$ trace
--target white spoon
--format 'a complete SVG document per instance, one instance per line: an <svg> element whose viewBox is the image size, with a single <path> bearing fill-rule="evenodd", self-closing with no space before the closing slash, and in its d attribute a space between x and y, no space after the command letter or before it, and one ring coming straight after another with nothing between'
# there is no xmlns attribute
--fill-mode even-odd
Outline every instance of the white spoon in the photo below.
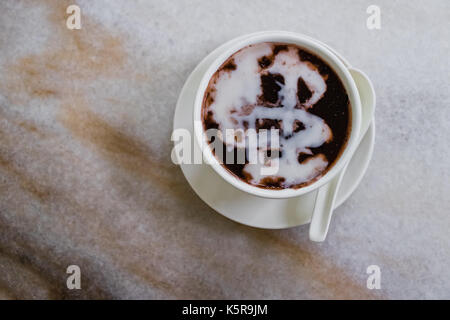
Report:
<svg viewBox="0 0 450 320"><path fill-rule="evenodd" d="M324 241L328 231L336 197L341 182L349 162L349 160L339 174L333 178L330 182L320 188L317 193L316 199L311 221L309 232L310 241L320 242ZM375 94L373 86L369 78L361 71L356 69L350 68L349 71L354 79L361 99L362 115L361 125L358 139L358 146L369 127L373 117L376 103L375 98Z"/></svg>

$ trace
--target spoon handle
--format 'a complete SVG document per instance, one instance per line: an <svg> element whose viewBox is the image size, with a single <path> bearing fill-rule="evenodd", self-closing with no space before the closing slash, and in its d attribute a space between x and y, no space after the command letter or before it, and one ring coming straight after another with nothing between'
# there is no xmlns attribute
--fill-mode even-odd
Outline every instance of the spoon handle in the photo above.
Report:
<svg viewBox="0 0 450 320"><path fill-rule="evenodd" d="M321 187L317 192L315 204L312 215L309 233L310 240L318 242L324 241L326 237L331 219L337 194L343 177L350 161L348 162L338 175L333 178L329 183ZM360 96L363 114L362 117L362 121L357 144L359 145L366 132L368 129L373 118L376 101L373 85L368 77L361 71L357 69L351 68L349 70L355 80Z"/></svg>
<svg viewBox="0 0 450 320"><path fill-rule="evenodd" d="M325 240L329 227L334 205L339 187L346 170L347 166L345 166L337 176L333 178L330 182L318 190L316 197L314 209L312 215L314 218L311 222L309 232L309 237L311 241L319 242L323 242Z"/></svg>

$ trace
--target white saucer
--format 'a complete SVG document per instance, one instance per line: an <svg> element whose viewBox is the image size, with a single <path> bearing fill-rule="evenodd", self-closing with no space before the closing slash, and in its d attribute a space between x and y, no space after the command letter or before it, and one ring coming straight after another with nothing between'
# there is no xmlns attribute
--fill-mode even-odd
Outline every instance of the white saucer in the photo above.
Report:
<svg viewBox="0 0 450 320"><path fill-rule="evenodd" d="M267 199L254 196L239 190L229 184L223 179L207 164L180 164L181 168L187 180L198 196L212 208L226 217L237 222L254 227L270 229L278 229L298 226L310 222L317 190L297 198L283 199ZM181 92L177 102L174 118L174 129L183 128L190 131L194 148L200 149L195 142L193 130L193 110L195 95L200 81L206 69L212 62L225 48L239 39L235 39L219 47L201 61L188 78ZM374 118L371 125L349 164L338 192L335 209L341 205L352 193L357 187L366 171L373 152L375 133L375 122Z"/></svg>

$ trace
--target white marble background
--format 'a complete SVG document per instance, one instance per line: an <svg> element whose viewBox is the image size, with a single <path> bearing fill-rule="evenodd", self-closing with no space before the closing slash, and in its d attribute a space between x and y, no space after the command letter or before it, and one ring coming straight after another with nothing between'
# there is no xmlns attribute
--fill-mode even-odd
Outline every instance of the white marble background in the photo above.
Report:
<svg viewBox="0 0 450 320"><path fill-rule="evenodd" d="M324 298L365 299L450 298L450 145L449 40L450 2L446 0L422 1L339 1L335 0L239 1L126 1L122 0L36 1L1 0L0 5L0 298L8 298ZM308 226L278 231L259 230L239 225L224 218L205 205L186 184L180 169L170 163L170 136L176 100L184 82L197 63L208 53L224 42L242 34L269 29L279 29L305 33L330 45L370 76L377 91L377 131L374 155L366 176L354 194L335 214L327 241L321 244L308 242ZM65 30L65 7L76 2L82 9L82 31ZM76 292L65 289L66 266L76 264L82 268L82 289ZM372 264L380 265L382 273L382 290L367 290L366 285L366 267ZM367 30L366 9L371 3L381 7L381 30Z"/></svg>

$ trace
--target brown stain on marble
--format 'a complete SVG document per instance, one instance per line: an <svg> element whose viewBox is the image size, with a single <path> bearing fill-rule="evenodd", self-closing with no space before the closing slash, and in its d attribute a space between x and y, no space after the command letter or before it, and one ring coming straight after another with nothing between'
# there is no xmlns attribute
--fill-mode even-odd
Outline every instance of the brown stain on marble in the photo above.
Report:
<svg viewBox="0 0 450 320"><path fill-rule="evenodd" d="M264 241L278 248L293 261L300 264L305 267L311 272L314 278L328 288L328 294L330 299L382 299L381 295L366 288L365 283L356 283L354 278L348 275L348 272L337 265L329 258L320 253L320 247L314 252L309 249L301 248L298 243L294 243L279 236L277 231L271 231L255 230L254 234L259 241Z"/></svg>
<svg viewBox="0 0 450 320"><path fill-rule="evenodd" d="M37 54L27 55L7 64L7 72L0 83L0 90L11 103L26 105L33 99L43 100L53 98L63 101L72 95L83 95L82 91L73 87L74 81L93 81L98 77L106 77L116 75L126 57L119 38L110 34L102 27L83 14L83 23L86 28L78 31L70 31L65 27L66 7L75 1L58 1L43 1L39 5L45 4L51 9L49 17L54 24L52 30L58 37L49 39L48 48ZM77 292L65 290L65 267L60 262L54 263L56 257L38 247L32 239L9 226L0 213L0 230L6 241L0 241L0 256L19 268L27 271L48 284L49 295L44 298L56 298L77 297ZM7 145L21 143L10 133L0 132L0 140L2 144L0 151L0 168L8 173L19 186L47 207L55 200L64 202L83 212L88 210L69 201L56 190L37 181L26 173L25 168L20 168L17 162L6 155ZM6 121L34 134L42 134L42 129L26 121L18 121L2 114ZM0 276L0 289L9 298L26 297L26 293L2 281ZM98 287L87 294L85 290L81 295L96 298L112 298ZM89 284L89 272L82 276ZM62 276L54 276L58 269ZM16 247L15 251L10 248L14 243ZM2 247L7 242L8 247ZM20 208L16 208L19 214Z"/></svg>
<svg viewBox="0 0 450 320"><path fill-rule="evenodd" d="M223 221L215 225L204 225L205 228L217 228L216 232L225 233L231 237L235 232L244 234L246 242L250 243L255 252L264 252L264 254L273 254L280 257L279 262L283 264L283 277L288 277L312 280L322 286L317 292L310 292L310 294L318 296L322 299L361 299L365 300L386 299L383 293L367 289L365 280L352 275L344 268L335 263L332 257L327 257L317 245L289 239L284 236L285 231L262 230L245 226L229 221ZM216 292L214 298L223 299L236 299L236 296L219 292L209 283L204 286L203 291L189 292L185 291L180 294L180 299L201 299L205 297L205 292ZM189 254L190 258L199 261L207 258L207 253L202 247L190 244L183 245L183 249ZM207 271L220 277L224 274L233 277L229 273L234 266L219 260ZM249 277L254 273L258 283L262 281L264 266L252 265L255 270L247 270ZM242 290L232 277L229 281L230 288L236 286ZM262 298L253 292L252 296L256 298ZM255 257L252 263L257 263L259 258ZM365 276L365 270L361 270L361 275ZM289 295L281 298L294 298ZM200 286L197 280L194 286ZM220 220L226 218L216 217ZM292 290L292 286L287 289ZM273 289L281 289L277 287Z"/></svg>
<svg viewBox="0 0 450 320"><path fill-rule="evenodd" d="M84 257L77 256L76 260L81 269L88 272L82 272L82 290L68 290L66 286L66 280L68 275L66 272L67 265L73 264L73 257L70 256L70 252L66 255L62 255L54 251L52 247L43 247L39 242L34 240L34 235L26 233L17 228L7 224L5 220L0 216L0 258L9 260L22 274L25 273L27 277L22 276L25 283L21 284L23 286L28 286L30 282L35 283L27 290L6 284L4 279L4 275L0 274L0 282L4 282L4 290L21 299L33 294L37 291L44 292L46 296L32 297L29 298L50 299L67 299L82 298L111 299L114 297L99 286L91 278L89 263L85 261ZM3 245L8 242L8 246ZM11 270L12 273L17 270Z"/></svg>
<svg viewBox="0 0 450 320"><path fill-rule="evenodd" d="M59 50L53 51L49 50L43 53L32 55L22 58L10 67L11 80L4 84L7 93L16 95L20 94L27 93L31 99L39 98L44 99L56 97L64 99L66 95L77 91L71 85L72 80L93 80L99 76L110 76L116 73L119 66L123 63L125 56L119 39L104 33L96 32L99 38L91 39L95 35L85 36L75 33L66 37L62 46ZM88 42L92 41L98 45L95 46Z"/></svg>
<svg viewBox="0 0 450 320"><path fill-rule="evenodd" d="M48 0L43 3L51 9L48 17L59 37L59 42L49 47L58 49L48 49L41 53L19 58L17 62L11 65L9 79L4 85L6 89L6 96L15 101L23 102L23 94L27 93L27 99L41 99L56 98L62 105L59 119L76 137L84 142L88 142L116 165L128 171L147 178L168 189L174 191L175 186L161 175L161 169L172 170L171 163L163 164L152 159L151 154L145 146L114 128L94 113L87 105L84 91L73 87L73 81L81 81L85 83L93 82L100 77L121 76L127 57L120 38L111 34L84 13L81 30L68 30L65 25L67 15L64 10L74 1L56 1ZM138 79L145 75L138 73Z"/></svg>
<svg viewBox="0 0 450 320"><path fill-rule="evenodd" d="M76 138L92 147L103 155L107 159L111 161L115 166L133 174L138 177L143 177L153 182L167 190L172 190L176 186L163 174L165 170L171 170L172 164L155 160L153 156L154 152L141 142L109 124L103 119L88 108L82 99L78 99L62 108L59 117L61 122Z"/></svg>
<svg viewBox="0 0 450 320"><path fill-rule="evenodd" d="M42 138L42 133L40 131L36 126L29 122L25 121L21 121L17 123L17 125L26 130L32 133L35 133L41 135Z"/></svg>
<svg viewBox="0 0 450 320"><path fill-rule="evenodd" d="M122 259L129 254L131 247L116 240L124 236L116 228L105 221L93 225L92 217L104 217L101 219L108 219L107 215L103 215L75 201L71 196L52 186L39 184L25 172L15 168L12 162L0 156L0 168L6 169L13 179L22 188L42 203L45 212L51 212L51 205L57 202L62 204L73 213L69 215L75 218L80 224L88 226L84 231L92 235L96 234L98 239L102 239L102 252L109 252L109 257L114 260L114 265L121 266L125 269L132 272L154 288L169 291L172 287L169 283L157 278L153 269L148 266L141 266L130 263L128 258ZM99 278L95 273L100 271L89 267L84 269L83 276L84 289L82 292L65 290L65 267L70 264L69 260L66 265L52 254L52 250L43 251L32 238L33 230L28 230L26 234L17 229L13 229L0 215L0 258L5 257L16 262L17 267L34 273L46 281L47 289L41 284L39 288L48 292L46 299L86 298L109 299L114 297L103 290L94 279L90 281L90 277ZM23 298L28 295L19 289L3 284L4 290L15 296ZM83 256L76 255L77 263L84 260ZM66 248L67 252L63 255L69 257L72 250ZM62 275L56 278L53 273L58 270ZM13 241L18 249L14 250L10 246ZM120 251L122 255L120 259L116 256ZM2 241L2 237L10 237L6 240ZM89 266L89 260L83 264ZM66 237L71 238L71 235L66 233ZM0 273L0 288L2 276ZM59 218L53 222L58 223ZM72 226L72 230L78 227ZM15 209L20 211L20 207ZM41 195L45 193L45 197Z"/></svg>
<svg viewBox="0 0 450 320"><path fill-rule="evenodd" d="M59 295L56 287L51 285L52 282L44 275L40 272L31 264L19 254L11 254L5 251L0 246L0 265L8 268L0 277L0 288L7 293L10 298L15 299L57 299ZM15 286L9 285L10 279L16 277L19 276L22 280L21 286Z"/></svg>
<svg viewBox="0 0 450 320"><path fill-rule="evenodd" d="M9 68L6 82L0 83L0 87L9 99L22 104L27 103L29 99L45 99L54 98L65 99L67 95L79 93L73 85L75 80L93 81L99 77L108 77L120 75L121 69L127 57L120 38L111 34L101 25L92 20L87 14L82 15L82 30L70 30L66 28L65 23L67 15L65 11L68 5L77 3L73 1L43 1L50 10L48 19L53 25L54 34L48 41L48 48L37 54L32 54L19 58L14 62L8 64ZM27 99L22 98L24 94L28 95Z"/></svg>
<svg viewBox="0 0 450 320"><path fill-rule="evenodd" d="M14 166L14 163L3 157L0 152L0 166L5 170L10 173L14 175L22 188L40 200L43 201L47 200L50 196L50 190L33 179L24 174Z"/></svg>
<svg viewBox="0 0 450 320"><path fill-rule="evenodd" d="M32 54L17 59L9 65L8 73L5 77L7 81L0 83L0 87L10 101L24 105L33 99L43 100L55 99L61 107L58 118L74 137L95 150L119 168L140 178L145 178L162 186L166 190L175 190L173 185L159 173L168 169L171 165L158 163L151 155L151 151L143 144L107 123L94 112L95 105L86 103L85 91L76 86L77 83L87 84L93 83L100 78L116 77L123 75L123 68L127 57L120 38L111 34L87 16L83 15L83 30L70 31L65 27L66 7L74 1L43 1L52 10L48 18L54 25L53 29L57 35L56 40L49 40L48 48L38 54ZM17 167L14 161L2 156L0 160L0 166L10 173L19 186L38 200L46 207L56 202L61 203L75 212L83 212L83 217L75 215L79 220L91 216L98 216L99 214L72 200L69 195L62 194L56 189L39 183ZM133 265L119 258L116 263L133 270L146 282L154 287L169 290L172 286L153 275L153 270ZM104 224L97 236L106 242L105 250L109 250L112 257L119 252L128 252L126 248L116 242L117 231ZM20 242L21 249L29 255L37 256L51 264L52 256L46 256L40 249L28 246L28 242ZM61 265L45 266L39 265L39 271L45 275L49 283L56 282L54 277L49 274ZM38 133L41 129L24 121L15 124L32 133ZM54 297L64 298L66 294L64 290L53 288ZM90 294L95 298L109 296L101 291ZM146 75L137 74L137 80L146 81ZM30 261L31 266L36 266L36 262ZM5 139L15 138L8 135Z"/></svg>
<svg viewBox="0 0 450 320"><path fill-rule="evenodd" d="M102 214L74 200L71 195L49 184L39 183L24 170L16 167L13 161L0 154L0 169L5 170L20 187L41 203L45 211L52 217L51 210L51 204L60 203L72 213L68 216L74 217L81 225L89 226L84 231L90 234L96 234L97 238L102 240L102 252L109 252L109 257L114 261L114 265L121 266L155 289L170 291L172 285L155 275L156 271L148 265L144 266L130 262L130 251L133 247L116 240L126 236L112 225L104 221L94 224L91 218L100 217L108 219L107 215ZM38 247L33 245L34 241L27 235L18 230L12 230L0 213L0 237L14 234L14 242L18 244L19 250L9 254L10 258L20 262L20 268L36 269L46 279L48 284L57 282L58 285L53 286L48 290L52 295L46 298L61 299L77 297L77 292L64 289L64 282L61 278L56 281L50 273L56 270L64 270L64 265L57 263L51 253L44 252ZM82 292L80 297L101 298L113 298L98 287L91 284L96 282L88 280L94 270L86 270L83 274L84 283L91 287L88 293ZM11 244L11 239L4 241L0 241L0 257L5 255L11 248L2 246L2 242ZM26 297L14 288L4 285L4 290L9 289L9 293L14 292L20 297ZM4 145L11 143L11 140L0 139ZM77 257L77 262L84 258ZM64 235L71 239L70 234ZM120 258L115 256L120 252ZM0 273L0 287L2 277ZM112 150L117 151L115 146ZM36 257L40 258L38 263ZM147 250L152 246L148 245ZM0 134L0 138L5 136ZM129 151L133 155L134 151ZM15 209L20 211L20 207ZM77 228L72 226L72 230ZM57 223L58 219L53 222Z"/></svg>
<svg viewBox="0 0 450 320"><path fill-rule="evenodd" d="M82 255L72 256L71 248L67 248L62 257L55 256L51 249L44 249L36 245L39 241L34 241L28 234L30 230L25 234L18 229L14 229L0 216L0 241L3 236L12 238L0 242L0 258L6 257L15 261L18 267L43 279L39 288L49 292L45 299L64 299L83 298L106 299L119 298L110 293L106 292L100 284L95 280L99 278L98 273L103 271L94 266ZM48 209L52 202L58 201L73 212L71 216L75 217L81 225L89 225L84 231L90 234L96 234L98 239L102 240L102 252L108 252L108 257L113 260L113 265L118 266L136 276L153 288L170 292L173 286L155 275L156 271L148 265L143 266L131 262L130 250L134 247L117 241L122 235L118 230L106 222L93 226L90 217L94 217L105 216L73 200L71 196L49 187L52 191L52 201L43 200L44 208ZM65 269L74 259L82 268L83 272L82 279L83 287L82 291L65 290ZM28 294L5 284L3 289L23 299ZM3 242L11 245L12 241L19 250L3 246ZM66 237L71 238L70 234L65 234ZM0 273L0 289L2 277ZM54 273L59 271L59 276ZM19 176L25 176L20 172ZM74 225L71 229L77 229ZM16 170L13 172L18 175Z"/></svg>
<svg viewBox="0 0 450 320"><path fill-rule="evenodd" d="M22 129L22 131L29 133L38 137L39 138L45 138L49 135L32 122L28 120L21 120L16 117L11 116L5 114L6 107L0 105L0 120L6 121L6 122ZM2 129L2 126L0 122L0 142L3 138L3 141L7 136L12 139L13 134L6 135Z"/></svg>

